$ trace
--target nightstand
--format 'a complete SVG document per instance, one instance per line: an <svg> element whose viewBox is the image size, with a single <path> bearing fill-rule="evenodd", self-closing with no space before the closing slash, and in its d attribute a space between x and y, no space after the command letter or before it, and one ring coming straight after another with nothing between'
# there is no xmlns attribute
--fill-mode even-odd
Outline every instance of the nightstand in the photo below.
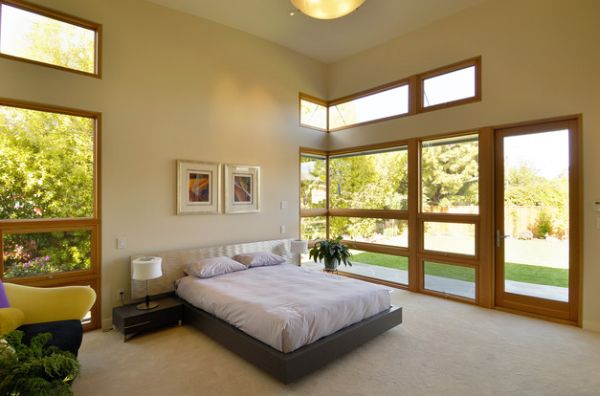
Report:
<svg viewBox="0 0 600 396"><path fill-rule="evenodd" d="M175 298L169 297L153 301L160 305L156 308L148 310L140 310L136 308L136 304L130 304L113 308L113 323L114 327L123 333L125 342L134 335L140 332L176 324L181 325L183 314L183 305L181 301Z"/></svg>

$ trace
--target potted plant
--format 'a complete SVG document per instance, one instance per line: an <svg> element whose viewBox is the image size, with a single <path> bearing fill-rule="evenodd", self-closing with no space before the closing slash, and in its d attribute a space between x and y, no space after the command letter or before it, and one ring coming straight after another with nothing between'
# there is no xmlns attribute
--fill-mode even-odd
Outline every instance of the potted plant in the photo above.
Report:
<svg viewBox="0 0 600 396"><path fill-rule="evenodd" d="M63 351L53 346L46 345L53 335L49 333L44 333L34 336L28 346L22 342L23 332L17 330L0 338L0 395L7 395L21 396L30 395L73 395L70 386L79 373L80 365L73 353Z"/></svg>
<svg viewBox="0 0 600 396"><path fill-rule="evenodd" d="M352 255L347 246L341 243L342 237L338 236L337 238L327 240L317 241L313 247L309 250L309 258L311 258L317 263L322 260L325 267L325 271L330 272L335 271L340 263L351 266L352 265L349 259Z"/></svg>

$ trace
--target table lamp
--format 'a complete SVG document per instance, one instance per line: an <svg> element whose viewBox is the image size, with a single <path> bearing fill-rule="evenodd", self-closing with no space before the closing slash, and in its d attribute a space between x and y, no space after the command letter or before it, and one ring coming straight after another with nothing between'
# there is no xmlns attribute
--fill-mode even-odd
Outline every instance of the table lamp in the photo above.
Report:
<svg viewBox="0 0 600 396"><path fill-rule="evenodd" d="M162 257L138 257L132 261L132 279L146 282L146 293L145 302L137 305L136 308L142 310L146 310L156 308L159 304L155 302L150 303L150 298L148 292L148 280L156 279L162 276L162 270L161 266L162 262Z"/></svg>
<svg viewBox="0 0 600 396"><path fill-rule="evenodd" d="M301 254L309 252L308 251L308 241L304 240L292 240L291 243L291 247L290 249L292 254L297 255L295 258L297 259L297 264L300 265L301 263Z"/></svg>

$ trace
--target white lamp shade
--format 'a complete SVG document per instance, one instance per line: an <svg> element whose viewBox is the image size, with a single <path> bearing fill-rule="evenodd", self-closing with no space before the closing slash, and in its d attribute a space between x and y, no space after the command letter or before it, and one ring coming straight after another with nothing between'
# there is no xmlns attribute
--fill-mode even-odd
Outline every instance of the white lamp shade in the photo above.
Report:
<svg viewBox="0 0 600 396"><path fill-rule="evenodd" d="M346 15L354 11L363 4L365 0L291 0L291 3L299 10L303 13L311 17L319 19L335 19Z"/></svg>
<svg viewBox="0 0 600 396"><path fill-rule="evenodd" d="M154 279L158 278L162 276L162 270L161 266L162 262L162 257L138 257L132 261L132 279L141 281Z"/></svg>
<svg viewBox="0 0 600 396"><path fill-rule="evenodd" d="M308 252L308 241L304 240L295 240L291 241L291 253L296 254L302 254Z"/></svg>

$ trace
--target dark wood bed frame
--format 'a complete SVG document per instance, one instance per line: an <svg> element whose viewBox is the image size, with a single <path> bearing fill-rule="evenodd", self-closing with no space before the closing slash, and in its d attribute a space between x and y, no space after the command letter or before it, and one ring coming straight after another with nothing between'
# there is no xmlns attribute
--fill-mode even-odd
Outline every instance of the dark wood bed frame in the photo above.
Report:
<svg viewBox="0 0 600 396"><path fill-rule="evenodd" d="M380 334L402 323L402 307L393 306L383 312L354 324L320 340L289 353L283 353L252 337L226 322L182 300L184 305L184 322L194 326L225 347L284 383L290 383L342 356Z"/></svg>

